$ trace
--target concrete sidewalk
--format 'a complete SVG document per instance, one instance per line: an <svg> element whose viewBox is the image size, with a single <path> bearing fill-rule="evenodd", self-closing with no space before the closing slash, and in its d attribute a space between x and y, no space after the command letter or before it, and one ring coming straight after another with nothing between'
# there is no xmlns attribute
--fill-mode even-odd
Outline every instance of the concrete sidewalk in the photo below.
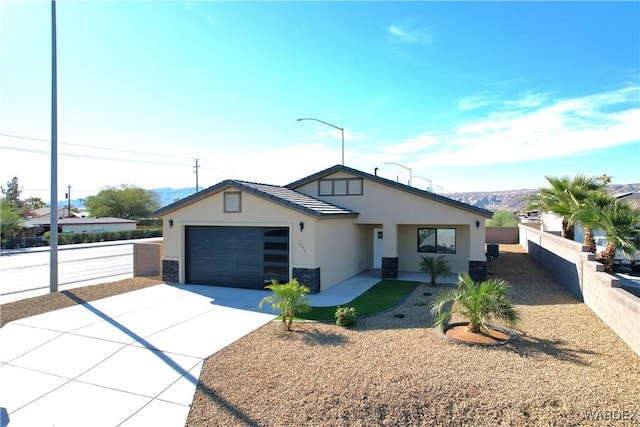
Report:
<svg viewBox="0 0 640 427"><path fill-rule="evenodd" d="M266 291L195 285L169 285L163 284L11 322L0 329L0 423L1 427L34 426L183 426L188 415L204 359L273 319L275 315L266 307L258 311L258 302L270 293ZM353 277L322 293L310 296L312 305L342 305L348 303L380 280L379 273L374 271ZM406 280L420 280L416 278L401 277Z"/></svg>

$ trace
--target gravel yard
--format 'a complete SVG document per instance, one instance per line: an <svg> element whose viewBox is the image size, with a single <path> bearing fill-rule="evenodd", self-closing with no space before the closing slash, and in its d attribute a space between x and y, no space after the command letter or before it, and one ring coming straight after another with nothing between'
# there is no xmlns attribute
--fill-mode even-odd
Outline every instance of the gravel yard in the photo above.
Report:
<svg viewBox="0 0 640 427"><path fill-rule="evenodd" d="M283 333L275 323L263 327L207 359L186 426L237 425L290 426L295 425L341 426L416 425L490 426L503 425L640 425L640 358L594 314L527 257L519 245L501 245L501 258L493 263L494 275L513 283L513 299L522 313L521 335L515 343L493 348L464 346L446 341L432 328L428 308L431 297L422 294L437 292L426 285L420 285L402 305L386 313L362 319L354 329L343 329L331 324L296 323L295 332Z"/></svg>
<svg viewBox="0 0 640 427"><path fill-rule="evenodd" d="M428 310L432 294L445 287L433 288L422 284L399 306L386 313L359 319L357 327L346 329L323 323L295 323L293 332L283 333L278 322L266 325L205 360L186 426L244 425L279 426L305 425L322 426L437 425L474 426L515 425L590 425L640 425L640 358L589 309L528 258L519 245L500 245L501 258L494 262L491 271L513 285L512 297L522 315L520 337L514 343L492 348L467 346L448 342L436 333ZM14 319L159 283L151 279L134 279L111 284L94 286L1 305L2 324Z"/></svg>

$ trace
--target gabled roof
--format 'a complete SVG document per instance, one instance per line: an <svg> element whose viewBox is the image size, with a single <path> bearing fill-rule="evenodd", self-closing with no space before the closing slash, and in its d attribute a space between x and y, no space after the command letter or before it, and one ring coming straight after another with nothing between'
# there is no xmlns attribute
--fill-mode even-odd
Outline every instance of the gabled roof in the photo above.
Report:
<svg viewBox="0 0 640 427"><path fill-rule="evenodd" d="M629 204L632 208L637 210L640 209L640 193L627 192L627 193L620 194L615 196L618 202L625 202Z"/></svg>
<svg viewBox="0 0 640 427"><path fill-rule="evenodd" d="M389 186L395 189L406 192L457 208L478 214L488 218L493 217L493 212L489 210L477 207L440 195L403 184L384 178L357 170L343 165L336 165L301 179L284 186L293 190L312 182L338 172L344 172L376 182L380 184Z"/></svg>
<svg viewBox="0 0 640 427"><path fill-rule="evenodd" d="M233 188L250 193L282 205L286 207L304 212L305 214L317 217L357 217L357 212L308 196L295 190L280 186L235 180L225 180L213 186L157 210L152 214L155 216L164 216L172 212L209 197L227 189Z"/></svg>

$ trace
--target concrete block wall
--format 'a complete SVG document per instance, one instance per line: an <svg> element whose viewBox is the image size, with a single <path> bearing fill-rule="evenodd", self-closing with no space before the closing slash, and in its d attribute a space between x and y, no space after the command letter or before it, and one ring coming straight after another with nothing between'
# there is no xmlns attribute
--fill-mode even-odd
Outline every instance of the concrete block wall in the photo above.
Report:
<svg viewBox="0 0 640 427"><path fill-rule="evenodd" d="M161 276L162 272L162 242L134 242L133 261L133 273L134 277L146 277Z"/></svg>
<svg viewBox="0 0 640 427"><path fill-rule="evenodd" d="M516 244L519 242L519 231L518 227L486 227L486 235L485 242L488 243Z"/></svg>
<svg viewBox="0 0 640 427"><path fill-rule="evenodd" d="M604 272L602 265L594 260L594 255L589 252L587 247L579 243L570 241L549 233L533 229L529 227L519 226L520 243L530 256L549 271L557 280L576 295L640 356L640 298L620 288L620 281L615 277Z"/></svg>

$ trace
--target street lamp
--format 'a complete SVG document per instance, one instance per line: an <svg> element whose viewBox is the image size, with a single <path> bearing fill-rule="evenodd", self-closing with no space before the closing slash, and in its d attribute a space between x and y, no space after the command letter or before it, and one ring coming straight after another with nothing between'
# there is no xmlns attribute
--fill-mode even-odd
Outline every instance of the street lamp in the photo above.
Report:
<svg viewBox="0 0 640 427"><path fill-rule="evenodd" d="M413 175L413 177L418 178L424 179L424 180L428 181L429 185L428 187L428 191L432 192L433 188L432 180L429 179L421 176Z"/></svg>
<svg viewBox="0 0 640 427"><path fill-rule="evenodd" d="M344 165L344 128L339 127L321 120L313 118L298 118L297 121L299 121L310 120L319 122L331 127L332 127L341 131L342 139L342 165Z"/></svg>
<svg viewBox="0 0 640 427"><path fill-rule="evenodd" d="M412 186L412 169L398 163L392 162L385 162L385 164L391 164L396 165L408 170L409 172L409 186Z"/></svg>

